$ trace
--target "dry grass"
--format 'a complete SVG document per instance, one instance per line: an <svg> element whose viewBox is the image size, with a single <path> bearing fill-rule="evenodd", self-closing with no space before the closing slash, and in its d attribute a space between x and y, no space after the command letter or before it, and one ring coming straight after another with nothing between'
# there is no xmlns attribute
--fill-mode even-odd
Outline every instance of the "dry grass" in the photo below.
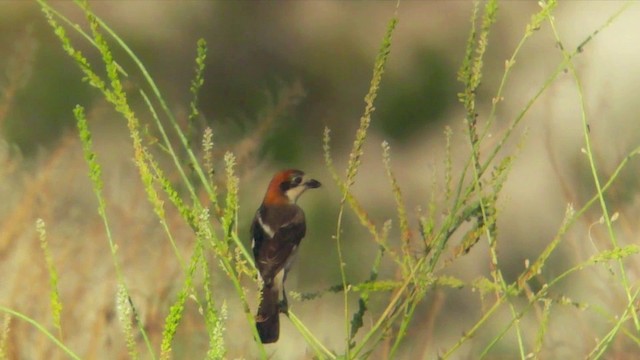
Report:
<svg viewBox="0 0 640 360"><path fill-rule="evenodd" d="M42 218L46 224L48 241L60 279L60 291L63 304L62 321L65 342L89 358L110 358L117 353L119 358L126 354L115 312L115 276L102 224L95 211L96 207L86 176L86 165L79 153L80 147L76 136L69 135L51 152L43 156L31 166L6 160L2 169L15 168L12 173L2 172L3 184L12 183L1 196L8 200L3 205L8 213L1 225L1 270L3 275L0 296L0 303L29 315L43 324L51 324L51 313L48 296L48 274L35 230L35 219ZM135 170L128 161L115 160L114 167L120 170L110 178L107 193L113 228L119 239L119 253L123 261L123 269L132 283L132 295L151 336L157 344L162 329L163 311L175 289L170 287L177 282L180 272L172 258L171 249L157 229L140 184L135 178ZM12 324L8 344L9 358L56 358L56 346L38 335L31 326L15 320ZM186 235L186 230L174 213L168 219L178 234ZM181 250L188 251L190 246L188 242L181 242Z"/></svg>
<svg viewBox="0 0 640 360"><path fill-rule="evenodd" d="M636 220L639 207L635 159L638 149L600 155L610 142L611 134L593 131L594 150L585 149L582 155L566 156L562 140L555 139L550 121L539 127L542 142L516 134L503 146L498 144L525 118L517 115L490 128L493 137L484 139L483 126L502 116L475 105L480 77L469 79L465 101L467 122L452 129L453 155L445 151L444 137L433 136L416 150L381 149L364 143L374 103L370 101L363 132L358 132L345 182L326 186L326 199L317 200L331 219L321 221L309 216L311 238L306 241L289 288L314 293L315 300L292 302L296 314L333 356L342 352L349 340L359 344L383 312L397 317L384 324L373 350L373 358L433 358L450 350L452 357L523 358L634 358L639 352L638 327L633 324L640 264L632 253L640 228ZM34 158L23 158L4 141L0 147L0 305L25 314L55 334L51 307L49 273L36 229L36 219L44 219L47 243L58 275L58 289L63 306L60 340L81 357L92 359L131 358L117 310L118 279L102 219L96 213L97 204L78 136L71 132ZM156 216L132 156L133 150L127 130L112 125L114 114L98 100L87 107L105 184L104 195L119 262L132 300L155 352L160 348L168 314L184 284L186 274ZM243 199L234 233L246 244L244 225L259 197L260 177L256 170L261 140L299 100L303 92L299 83L283 89L252 130L242 139L215 148L212 157L219 160L227 150L235 154ZM232 282L223 272L213 251L206 253L217 304L228 308L225 337L227 357L260 357ZM67 358L66 354L32 325L15 317L3 317L0 322L0 358ZM197 273L171 349L176 358L202 358L210 342L197 299L203 300L203 275ZM310 358L318 354L289 321L283 321L282 340L265 353L273 358ZM197 243L193 228L175 208L165 205L165 217L180 254L192 254ZM0 126L14 104L15 94L30 73L31 61L17 61L23 67L4 83L0 106ZM437 232L450 214L456 178L467 169L467 186L475 191L450 219L456 230L444 239ZM550 172L543 186L532 180L539 157L529 157L531 146L548 156ZM595 191L585 153L595 154L604 190ZM353 340L347 338L353 314L360 311L363 297L367 307L361 314L363 329ZM239 273L249 306L255 308L255 282ZM541 99L541 118L551 118L552 96ZM437 239L442 239L442 261L437 256L428 271L422 267L438 249ZM344 220L335 232L336 207L343 198ZM611 215L605 219L596 200L604 194ZM380 248L387 246L384 259L368 274ZM145 341L136 333L137 351L146 359ZM486 162L498 170L482 170L483 163L495 148L496 160ZM15 51L16 59L29 59L29 46ZM212 183L222 189L228 181L219 173ZM421 170L426 158L438 164L432 171ZM177 170L165 174L174 184L182 180ZM566 204L584 212L569 213L562 226ZM504 106L516 114L529 112L516 105ZM162 168L170 168L170 158L158 156ZM197 198L204 202L210 195L198 187ZM552 93L557 85L551 81L540 90ZM197 136L192 141L197 156L201 155ZM502 191L500 174L510 174ZM327 174L321 165L307 171ZM478 208L469 210L471 201L480 201ZM477 121L475 112L490 116ZM483 39L475 50L485 52ZM492 109L504 101L497 97ZM386 307L398 298L397 307ZM164 153L152 147L154 154Z"/></svg>

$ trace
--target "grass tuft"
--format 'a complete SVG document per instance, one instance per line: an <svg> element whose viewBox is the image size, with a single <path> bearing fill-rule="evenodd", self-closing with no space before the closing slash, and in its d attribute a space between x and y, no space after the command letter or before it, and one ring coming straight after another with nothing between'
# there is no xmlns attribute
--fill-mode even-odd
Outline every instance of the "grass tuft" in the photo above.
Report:
<svg viewBox="0 0 640 360"><path fill-rule="evenodd" d="M38 234L41 248L43 251L45 257L45 261L49 275L50 295L50 303L54 326L57 330L59 339L63 340L63 335L61 323L61 316L63 308L58 287L59 276L53 261L46 234L46 228L44 220L38 219L36 222L36 230Z"/></svg>
<svg viewBox="0 0 640 360"><path fill-rule="evenodd" d="M116 295L116 311L118 319L125 337L129 356L132 359L138 359L139 357L134 331L135 311L133 308L131 300L128 295L126 290L123 286L119 286Z"/></svg>
<svg viewBox="0 0 640 360"><path fill-rule="evenodd" d="M182 288L178 293L175 302L171 306L165 321L160 349L160 359L168 359L173 358L172 353L172 342L177 331L181 320L182 320L185 304L192 291L194 275L201 261L202 253L202 246L197 246L192 255L184 283ZM204 222L208 221L208 215L205 213L202 218Z"/></svg>
<svg viewBox="0 0 640 360"><path fill-rule="evenodd" d="M558 2L543 0L522 31L521 39L507 59L497 89L484 89L483 80L488 76L484 66L499 13L498 0L474 3L466 46L458 75L462 88L457 96L464 115L464 144L459 143L455 129L446 127L442 180L435 171L430 183L432 195L413 214L407 207L408 196L392 165L391 145L383 141L380 165L390 184L388 192L379 194L388 198L393 219L381 218L355 193L379 91L391 53L392 39L399 22L397 12L388 23L373 65L371 79L345 168L337 169L332 153L331 130L325 127L323 138L324 162L338 189L341 200L335 222L336 259L340 272L339 283L291 296L298 301L318 301L326 294L341 294L343 346L332 349L324 343L326 335L317 334L291 310L288 319L307 345L308 356L321 359L400 358L415 350L406 348L407 339L414 337L427 307L429 329L433 329L446 291L466 291L478 308L462 334L450 343L438 344L442 358L459 357L462 350L471 348L476 358L498 357L505 352L522 359L544 357L554 345L549 339L556 329L554 319L560 309L597 317L604 327L593 331L599 336L585 355L589 358L609 357L608 351L620 343L640 346L640 321L635 310L640 292L625 262L640 253L640 246L624 243L617 227L624 214L608 199L614 184L640 151L640 146L628 152L606 179L592 140L581 75L573 62L592 40L627 8L627 4L574 48L569 50L553 16ZM255 131L230 149L214 150L214 135L224 130L205 126L198 104L205 77L208 44L202 39L196 43L195 70L189 89L191 97L186 124L178 122L146 67L124 40L93 12L87 0L74 1L87 20L83 27L43 0L38 1L46 19L65 52L79 68L86 83L98 92L126 124L139 183L170 254L167 266L176 265L178 282L166 287L178 289L158 301L165 320L156 338L149 334L153 324L143 322L130 295L133 279L122 269L130 260L118 246L130 245L111 228L113 214L105 190L103 167L93 143L93 133L83 105L73 109L84 157L116 278L112 285L116 310L129 358L177 358L183 356L179 335L195 328L206 335L207 344L201 348L209 360L229 357L228 330L233 324L254 337L248 340L247 357L274 358L259 341L252 306L260 281L240 227L241 171L253 163L256 151L282 114L300 102L304 92L298 83L284 89L265 113ZM522 269L515 268L498 255L502 243L503 191L526 137L516 133L533 106L566 71L574 84L583 128L584 162L590 171L593 194L580 204L568 201L562 222L544 246ZM496 124L497 114L508 98L505 91L524 45L547 25L562 57L553 71L515 115ZM26 314L0 305L5 314L0 336L0 359L9 357L9 329L15 329L15 320L29 324L71 358L80 357L64 343L61 320L63 306L58 287L59 277L50 252L44 220L37 220L36 227L49 276L51 314L57 335ZM557 271L551 264L576 224L587 219L591 212L598 212L589 223L602 225L606 239L591 253ZM564 295L562 284L604 266L614 281L611 292L624 298L619 309L585 301L580 295ZM470 280L454 272L456 266L478 254L487 259L486 271ZM356 265L347 254L346 233L361 225L364 239L356 245L371 258L359 257ZM187 310L190 299L198 306L200 326L194 326ZM124 87L130 71L141 75L142 84ZM468 154L461 162L454 157L452 149L463 144ZM93 47L87 50L71 39L70 30ZM488 111L480 94L493 91ZM142 110L134 106L133 97L144 100ZM364 263L366 272L349 271ZM424 339L425 354L433 339ZM589 227L588 237L595 240L596 235ZM97 51L97 58L82 52ZM133 63L133 70L119 64ZM348 210L356 221L348 222ZM515 151L506 144L518 143ZM500 134L490 142L490 133ZM0 102L0 122L4 116Z"/></svg>
<svg viewBox="0 0 640 360"><path fill-rule="evenodd" d="M11 316L7 313L5 313L3 319L2 326L0 329L0 360L4 360L9 359L9 352L7 347L10 328L11 322Z"/></svg>

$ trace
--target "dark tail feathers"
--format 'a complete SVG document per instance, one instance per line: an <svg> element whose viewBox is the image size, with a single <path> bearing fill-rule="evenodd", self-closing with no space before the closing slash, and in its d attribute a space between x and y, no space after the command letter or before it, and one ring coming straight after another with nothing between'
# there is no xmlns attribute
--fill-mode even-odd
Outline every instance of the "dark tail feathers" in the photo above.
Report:
<svg viewBox="0 0 640 360"><path fill-rule="evenodd" d="M262 299L258 309L258 313L256 317L256 326L262 343L266 344L269 343L273 343L277 341L279 337L279 319L278 296L278 290L273 287L268 288L265 286L262 290Z"/></svg>

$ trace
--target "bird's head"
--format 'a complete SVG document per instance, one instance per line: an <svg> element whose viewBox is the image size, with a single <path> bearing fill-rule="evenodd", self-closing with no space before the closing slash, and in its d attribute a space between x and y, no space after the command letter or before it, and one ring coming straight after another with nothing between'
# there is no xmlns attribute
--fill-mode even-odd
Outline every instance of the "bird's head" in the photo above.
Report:
<svg viewBox="0 0 640 360"><path fill-rule="evenodd" d="M287 169L279 172L275 174L270 183L266 194L263 203L273 205L295 203L300 195L308 189L321 187L321 183L314 179L307 177L303 171L292 169Z"/></svg>

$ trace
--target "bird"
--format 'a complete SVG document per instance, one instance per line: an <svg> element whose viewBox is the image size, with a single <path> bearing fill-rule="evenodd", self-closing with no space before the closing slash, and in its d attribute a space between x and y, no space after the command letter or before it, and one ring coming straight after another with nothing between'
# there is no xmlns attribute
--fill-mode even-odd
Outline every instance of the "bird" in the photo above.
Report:
<svg viewBox="0 0 640 360"><path fill-rule="evenodd" d="M256 317L256 328L262 343L267 344L276 342L279 337L279 312L288 314L288 304L284 284L288 272L301 241L306 234L306 226L304 210L296 204L298 198L307 190L321 187L320 182L305 175L303 171L295 169L288 169L277 172L270 182L261 205L257 210L251 225L252 247L254 257L259 276L262 280L261 295Z"/></svg>

